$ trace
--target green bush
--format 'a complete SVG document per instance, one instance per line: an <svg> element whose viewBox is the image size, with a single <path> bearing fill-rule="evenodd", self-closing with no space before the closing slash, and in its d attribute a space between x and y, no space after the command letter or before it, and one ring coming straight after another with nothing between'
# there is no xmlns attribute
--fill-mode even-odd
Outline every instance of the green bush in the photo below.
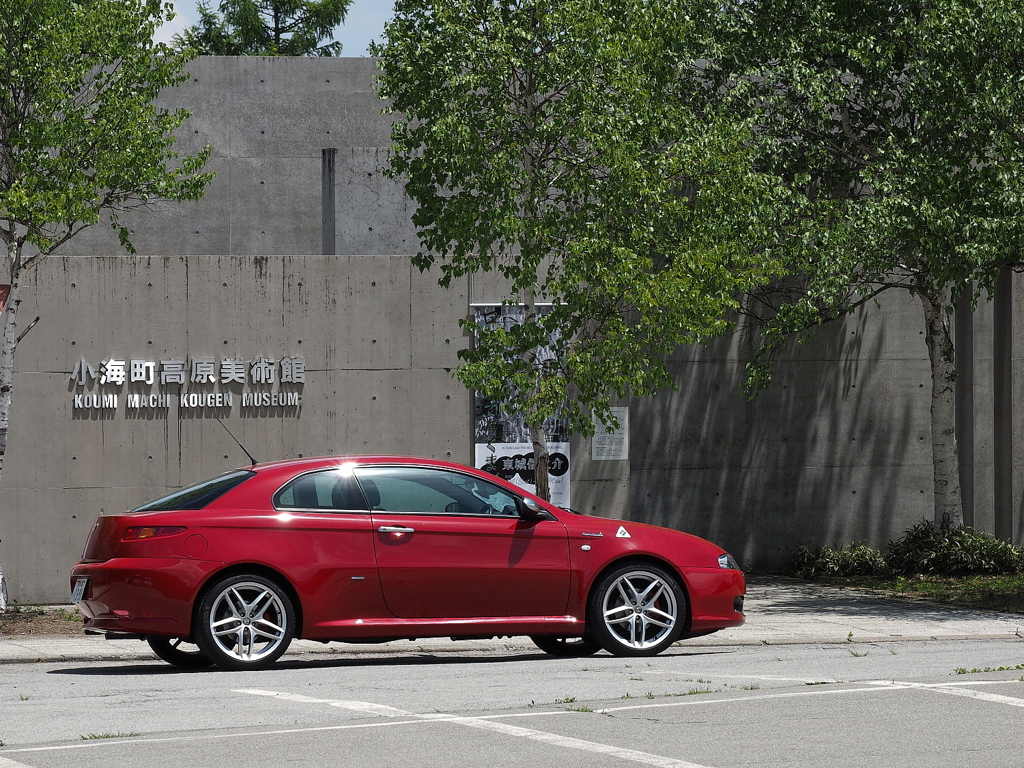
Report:
<svg viewBox="0 0 1024 768"><path fill-rule="evenodd" d="M901 574L930 574L944 576L975 574L1018 573L1024 570L1024 550L1009 543L975 531L965 526L936 526L928 521L921 521L906 531L901 538L889 543L887 561L892 570Z"/></svg>
<svg viewBox="0 0 1024 768"><path fill-rule="evenodd" d="M861 542L837 549L826 546L814 548L800 546L792 558L788 572L800 577L811 579L824 576L877 576L887 572L887 566L883 554Z"/></svg>
<svg viewBox="0 0 1024 768"><path fill-rule="evenodd" d="M1009 574L1024 573L1024 549L963 526L936 526L928 521L921 521L906 531L902 537L890 542L885 555L861 542L837 549L827 546L816 547L800 546L791 558L787 573L803 578L814 578L832 576L876 576L929 574L943 576L978 574Z"/></svg>

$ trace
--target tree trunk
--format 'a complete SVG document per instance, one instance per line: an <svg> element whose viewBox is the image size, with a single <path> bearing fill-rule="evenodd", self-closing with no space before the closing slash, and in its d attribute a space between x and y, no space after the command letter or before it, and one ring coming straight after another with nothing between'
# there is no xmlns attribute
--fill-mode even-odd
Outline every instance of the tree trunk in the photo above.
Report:
<svg viewBox="0 0 1024 768"><path fill-rule="evenodd" d="M936 525L961 526L963 522L958 456L955 433L955 388L956 372L953 346L947 321L952 316L945 311L950 304L951 287L946 286L938 290L930 288L919 291L925 314L926 328L926 339L931 367L931 434L933 471L934 521Z"/></svg>
<svg viewBox="0 0 1024 768"><path fill-rule="evenodd" d="M549 456L546 439L546 432L543 423L538 426L530 426L534 458L535 493L546 501L550 501L549 468Z"/></svg>
<svg viewBox="0 0 1024 768"><path fill-rule="evenodd" d="M17 342L17 312L20 302L19 274L12 268L10 292L3 313L3 336L0 348L0 476L4 467L8 432L14 365L14 353ZM8 595L7 584L3 572L2 553L0 553L0 611L5 610L7 606ZM11 253L9 263L14 263L15 254Z"/></svg>

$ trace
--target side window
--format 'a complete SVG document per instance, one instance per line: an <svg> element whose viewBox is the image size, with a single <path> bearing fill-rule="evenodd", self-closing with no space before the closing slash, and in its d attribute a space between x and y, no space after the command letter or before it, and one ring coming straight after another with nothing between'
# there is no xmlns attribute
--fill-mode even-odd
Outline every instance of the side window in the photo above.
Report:
<svg viewBox="0 0 1024 768"><path fill-rule="evenodd" d="M274 497L274 507L280 509L347 510L366 511L367 506L352 475L334 469L301 475L283 486Z"/></svg>
<svg viewBox="0 0 1024 768"><path fill-rule="evenodd" d="M424 469L412 467L356 469L356 475L371 509L381 511L438 514L500 515L517 516L518 512L515 497L497 486L469 475L443 470Z"/></svg>

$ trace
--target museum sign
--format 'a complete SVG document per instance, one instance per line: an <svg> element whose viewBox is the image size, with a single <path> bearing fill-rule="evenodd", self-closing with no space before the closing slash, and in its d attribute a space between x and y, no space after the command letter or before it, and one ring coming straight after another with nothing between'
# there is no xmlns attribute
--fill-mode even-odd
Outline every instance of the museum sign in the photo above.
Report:
<svg viewBox="0 0 1024 768"><path fill-rule="evenodd" d="M82 358L75 363L70 378L73 411L123 411L128 415L147 410L166 410L176 406L180 410L194 411L201 416L208 410L215 410L211 415L223 416L236 406L252 415L296 415L302 403L302 390L306 380L306 363L304 357L257 357L250 359L234 357L187 357L155 360L113 357L94 363Z"/></svg>

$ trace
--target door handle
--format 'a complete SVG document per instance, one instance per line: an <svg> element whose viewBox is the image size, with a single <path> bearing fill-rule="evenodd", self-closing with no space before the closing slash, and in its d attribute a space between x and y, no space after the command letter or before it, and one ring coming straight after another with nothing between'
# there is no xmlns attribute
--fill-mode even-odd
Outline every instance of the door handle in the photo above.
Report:
<svg viewBox="0 0 1024 768"><path fill-rule="evenodd" d="M413 533L415 529L410 527L398 526L380 526L377 530L382 533Z"/></svg>

